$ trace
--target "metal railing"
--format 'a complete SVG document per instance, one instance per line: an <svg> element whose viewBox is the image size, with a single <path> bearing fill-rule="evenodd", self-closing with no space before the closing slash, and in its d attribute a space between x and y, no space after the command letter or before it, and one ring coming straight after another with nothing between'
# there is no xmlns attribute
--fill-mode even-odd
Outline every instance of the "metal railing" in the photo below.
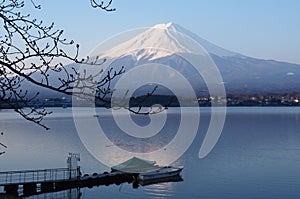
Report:
<svg viewBox="0 0 300 199"><path fill-rule="evenodd" d="M0 172L0 186L8 185L13 184L34 183L47 182L51 182L63 180L67 180L78 177L78 170L76 169L60 168L55 169L34 170L14 171Z"/></svg>

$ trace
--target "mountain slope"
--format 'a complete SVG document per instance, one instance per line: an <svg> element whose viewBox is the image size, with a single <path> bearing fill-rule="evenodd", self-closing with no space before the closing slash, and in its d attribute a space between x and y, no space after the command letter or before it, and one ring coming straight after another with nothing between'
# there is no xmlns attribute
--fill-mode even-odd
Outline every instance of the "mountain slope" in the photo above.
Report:
<svg viewBox="0 0 300 199"><path fill-rule="evenodd" d="M172 24L170 29L173 30L180 32L187 35L188 36L199 43L208 53L216 55L222 57L235 56L242 57L246 57L241 54L230 51L215 45L204 39L200 37L196 34L184 28L179 25L172 23L170 24Z"/></svg>
<svg viewBox="0 0 300 199"><path fill-rule="evenodd" d="M196 34L174 23L168 23L164 24L159 24L108 50L104 54L109 57L113 58L117 58L110 66L116 69L124 65L126 72L138 65L149 63L160 63L174 68L188 80L198 95L208 94L206 85L201 76L197 72L193 66L185 60L178 56L178 53L193 53L194 48L192 44L183 39L182 35L186 35L199 43L209 54L218 68L222 76L224 85L227 93L275 93L300 92L300 65L270 60L255 59L247 56L224 49L213 44L203 39ZM50 91L45 89L39 89L42 96L53 98L54 94ZM57 76L53 75L51 82L56 85L58 81ZM31 84L24 83L22 86L35 90ZM159 71L153 70L153 73L161 74ZM162 49L172 49L172 52L164 50ZM99 52L98 55L103 55L103 52ZM161 77L165 79L170 77ZM146 74L138 74L142 76ZM70 65L70 68L75 65Z"/></svg>
<svg viewBox="0 0 300 199"><path fill-rule="evenodd" d="M192 84L195 90L205 90L205 83L201 80L201 76L195 76L195 71L192 66L176 57L176 53L193 53L193 48L188 42L184 41L180 35L185 35L197 42L209 53L219 69L224 81L226 91L232 93L250 93L271 92L275 93L290 92L300 92L300 65L274 61L251 58L244 55L227 50L217 46L203 39L196 34L174 23L165 23L156 25L131 39L113 48L106 52L110 57L121 57L114 65L124 65L127 70L139 64L155 62L169 65L182 73ZM173 49L172 52L168 52L156 49Z"/></svg>

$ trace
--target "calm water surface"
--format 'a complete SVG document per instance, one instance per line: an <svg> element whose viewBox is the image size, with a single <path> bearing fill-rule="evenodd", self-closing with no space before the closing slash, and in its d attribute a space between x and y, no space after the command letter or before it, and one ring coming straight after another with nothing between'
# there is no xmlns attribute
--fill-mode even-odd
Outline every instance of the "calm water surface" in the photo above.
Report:
<svg viewBox="0 0 300 199"><path fill-rule="evenodd" d="M184 165L183 175L184 182L165 183L146 186L141 186L137 189L132 189L132 184L127 184L95 187L91 189L81 189L81 198L87 199L106 198L300 198L300 107L251 107L247 108L231 107L227 111L226 122L221 136L217 144L211 153L203 159L198 159L198 153L210 119L210 108L201 108L200 128L194 142L181 158L176 161L173 165ZM0 136L0 141L9 147L3 150L7 152L0 157L0 171L15 170L66 167L66 156L68 152L76 152L81 154L81 166L84 173L104 172L110 169L97 161L85 148L81 142L75 128L71 109L53 109L54 113L44 121L52 130L46 131L37 126L24 120L10 110L0 110L0 132L5 133ZM109 133L108 137L112 140L118 139L118 143L129 150L137 150L146 151L155 148L163 147L174 136L180 117L180 110L170 108L168 112L168 118L166 128L169 129L168 134L157 136L148 142L139 143L139 140L132 140L119 132L108 110L97 109L99 123L104 126ZM133 116L137 124L144 125L149 122L149 118L142 116ZM61 198L68 197L55 194L45 196L41 195L33 198ZM82 118L94 117L82 108ZM191 114L194 114L193 108L190 108ZM129 143L126 147L123 143Z"/></svg>

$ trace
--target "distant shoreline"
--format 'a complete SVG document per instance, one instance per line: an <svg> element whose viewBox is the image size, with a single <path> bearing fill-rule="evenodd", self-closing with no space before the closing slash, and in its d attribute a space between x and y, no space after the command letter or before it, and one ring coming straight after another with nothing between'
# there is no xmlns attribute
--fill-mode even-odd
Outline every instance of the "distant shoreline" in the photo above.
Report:
<svg viewBox="0 0 300 199"><path fill-rule="evenodd" d="M289 107L300 106L300 93L287 93L283 94L229 94L225 97L215 97L205 96L197 97L197 99L190 97L177 97L173 95L147 95L132 97L128 99L130 107L150 107L159 104L163 107L211 107L211 105L216 106L224 106L224 102L229 107ZM20 101L16 102L10 102L10 105L0 101L0 109L11 109L31 107L39 108L42 107L60 107L65 108L74 106L70 97L62 97L52 98L38 99L33 103L28 105ZM95 100L95 107L100 107L111 108L109 103L110 99L108 98L106 103L99 101ZM86 103L83 99L82 101L76 101L75 107L91 107L90 102ZM127 100L122 99L123 101Z"/></svg>
<svg viewBox="0 0 300 199"><path fill-rule="evenodd" d="M217 106L213 106L215 107L300 107L300 105L276 105L271 104L267 105L235 105ZM163 108L172 108L189 107L212 107L212 106L208 106L201 105L197 106L168 106ZM71 108L74 106L42 106L45 108L63 108L61 109L67 108ZM10 107L0 107L0 111L3 110L12 109L16 109L18 108ZM78 108L88 108L91 106L75 106ZM98 106L94 106L97 108L105 108L110 109L110 107ZM18 109L26 108L30 108L29 106L27 107L19 107ZM138 107L130 107L133 108L140 108ZM146 108L151 106L144 106ZM36 107L37 109L42 107Z"/></svg>

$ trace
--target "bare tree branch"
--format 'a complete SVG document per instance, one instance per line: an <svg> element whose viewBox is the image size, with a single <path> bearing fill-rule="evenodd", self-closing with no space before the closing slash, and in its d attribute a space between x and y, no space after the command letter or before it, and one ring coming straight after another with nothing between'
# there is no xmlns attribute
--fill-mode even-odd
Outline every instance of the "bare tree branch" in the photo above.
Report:
<svg viewBox="0 0 300 199"><path fill-rule="evenodd" d="M63 30L55 28L54 23L47 25L43 21L31 17L30 14L23 14L22 9L25 5L25 1L17 0L0 0L0 28L1 32L0 37L0 102L11 107L24 118L41 126L47 129L49 128L42 123L43 118L52 112L42 107L38 108L37 100L40 93L27 90L23 85L29 83L39 88L43 88L67 95L74 95L80 97L92 97L96 98L96 103L101 102L103 106L108 108L112 106L110 98L113 92L111 88L112 81L125 72L124 67L118 69L112 68L107 71L101 70L94 74L79 73L74 66L64 64L67 62L78 64L95 65L102 65L106 60L95 57L83 59L79 59L79 45L72 40L68 40L63 37ZM143 115L158 113L164 110L161 106L157 108L151 107L150 111L142 111L141 105L136 105L136 107L129 107L119 103L112 105L123 107L134 113ZM115 11L115 8L111 8L112 0L109 0L106 4L104 1L90 0L91 6L108 12ZM41 9L41 5L37 4L34 0L30 0L32 5L35 9ZM157 88L154 88L147 96L153 95ZM93 93L85 92L88 88ZM27 107L25 110L21 107ZM99 79L100 74L103 76ZM76 91L72 90L76 87Z"/></svg>
<svg viewBox="0 0 300 199"><path fill-rule="evenodd" d="M116 11L116 9L114 8L110 8L111 4L112 4L112 0L109 1L109 2L105 4L104 1L92 0L90 0L91 6L94 8L98 8L102 9L106 11Z"/></svg>
<svg viewBox="0 0 300 199"><path fill-rule="evenodd" d="M68 40L63 37L63 30L55 29L54 24L45 25L43 21L31 17L30 14L23 14L21 9L25 6L25 2L20 0L2 0L0 3L0 24L2 25L0 39L0 102L8 105L13 108L22 116L26 119L42 126L47 129L41 122L45 116L51 113L42 108L37 110L34 105L39 93L33 93L23 89L23 84L29 82L34 85L64 94L69 95L75 94L72 91L76 82L88 81L96 84L100 83L103 88L111 85L106 79L114 79L109 74L100 81L96 81L97 74L88 77L83 74L79 74L74 68L64 64L66 62L95 65L96 64L102 65L105 60L99 60L96 58L78 59L79 44L75 44L73 40ZM114 11L108 7L112 4L111 0L105 6L104 2L97 3L96 1L91 0L92 7L101 9L107 11ZM41 5L36 4L34 0L30 0L35 9L41 9ZM58 85L53 85L53 77L58 77ZM119 71L115 74L120 75L123 71ZM20 109L23 107L29 107L29 109ZM67 53L73 50L73 54Z"/></svg>

